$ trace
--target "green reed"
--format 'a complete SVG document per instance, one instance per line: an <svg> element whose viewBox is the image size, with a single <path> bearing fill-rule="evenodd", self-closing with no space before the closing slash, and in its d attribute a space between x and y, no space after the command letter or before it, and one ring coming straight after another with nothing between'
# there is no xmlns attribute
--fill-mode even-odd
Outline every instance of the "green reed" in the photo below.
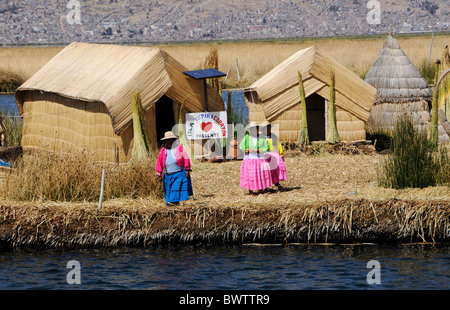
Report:
<svg viewBox="0 0 450 310"><path fill-rule="evenodd" d="M441 145L438 153L428 139L426 132L416 129L410 117L404 116L398 119L396 124L392 133L391 146L391 154L383 161L378 173L378 184L382 186L398 189L409 188L423 188L437 185L448 184L450 180L448 173L450 165L447 148Z"/></svg>

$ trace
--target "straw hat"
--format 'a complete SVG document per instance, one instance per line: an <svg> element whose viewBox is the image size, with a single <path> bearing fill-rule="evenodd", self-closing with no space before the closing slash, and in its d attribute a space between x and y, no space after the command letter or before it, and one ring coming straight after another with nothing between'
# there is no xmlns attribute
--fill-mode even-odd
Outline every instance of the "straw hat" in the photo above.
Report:
<svg viewBox="0 0 450 310"><path fill-rule="evenodd" d="M167 131L164 136L161 140L161 141L163 140L174 139L178 139L179 137L175 135L172 131Z"/></svg>
<svg viewBox="0 0 450 310"><path fill-rule="evenodd" d="M267 121L265 121L261 123L260 126L262 128L267 127L272 125Z"/></svg>
<svg viewBox="0 0 450 310"><path fill-rule="evenodd" d="M260 125L255 121L253 121L249 123L248 128L258 127Z"/></svg>

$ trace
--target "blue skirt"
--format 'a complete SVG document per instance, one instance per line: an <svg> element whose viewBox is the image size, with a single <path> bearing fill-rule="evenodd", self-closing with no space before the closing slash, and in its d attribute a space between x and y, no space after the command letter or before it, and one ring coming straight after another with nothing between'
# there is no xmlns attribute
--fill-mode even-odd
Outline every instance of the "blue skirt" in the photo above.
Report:
<svg viewBox="0 0 450 310"><path fill-rule="evenodd" d="M188 200L193 194L192 184L191 179L186 177L186 171L182 169L182 171L171 174L164 173L164 192L166 204Z"/></svg>

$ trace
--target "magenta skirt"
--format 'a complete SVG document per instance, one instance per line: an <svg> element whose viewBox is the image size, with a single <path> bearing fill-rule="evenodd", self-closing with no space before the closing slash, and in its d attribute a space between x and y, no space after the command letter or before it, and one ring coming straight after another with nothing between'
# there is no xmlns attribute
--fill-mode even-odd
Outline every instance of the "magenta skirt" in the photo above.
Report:
<svg viewBox="0 0 450 310"><path fill-rule="evenodd" d="M275 184L283 180L287 180L286 167L284 162L278 152L272 151L270 152L265 154L265 158L269 163L271 173L272 183L273 184Z"/></svg>
<svg viewBox="0 0 450 310"><path fill-rule="evenodd" d="M245 188L249 190L262 190L268 188L273 184L272 179L272 173L269 161L263 158L253 159L244 159L241 166L240 173L240 187Z"/></svg>

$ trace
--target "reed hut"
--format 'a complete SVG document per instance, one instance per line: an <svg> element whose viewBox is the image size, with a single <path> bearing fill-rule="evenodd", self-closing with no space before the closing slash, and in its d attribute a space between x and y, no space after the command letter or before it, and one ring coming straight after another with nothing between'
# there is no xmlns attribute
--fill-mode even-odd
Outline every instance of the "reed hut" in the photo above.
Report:
<svg viewBox="0 0 450 310"><path fill-rule="evenodd" d="M92 151L93 161L124 162L130 160L133 136L131 97L135 92L139 93L142 104L142 118L149 142L155 151L162 136L177 123L180 106L184 103L184 112L205 112L205 100L207 95L209 111L223 110L223 102L216 90L208 86L206 93L202 81L193 79L183 73L188 69L164 51L158 48L79 43L72 43L66 47L33 76L17 89L15 97L19 112L23 119L23 132L22 145L25 150L35 148L54 151L67 152L74 149Z"/></svg>
<svg viewBox="0 0 450 310"><path fill-rule="evenodd" d="M368 121L369 126L376 129L380 128L388 131L392 130L398 117L404 115L410 115L417 129L429 132L431 124L431 116L432 90L417 68L413 65L409 58L401 48L399 43L392 34L388 34L381 49L377 58L365 76L365 81L377 89L377 96ZM439 133L439 141L449 141L449 133L446 129L448 123L444 114L440 110L438 131Z"/></svg>
<svg viewBox="0 0 450 310"><path fill-rule="evenodd" d="M267 121L278 126L280 140L286 142L297 142L299 137L302 116L298 72L300 71L305 92L309 141L315 141L326 140L328 133L328 101L330 97L330 91L331 73L334 72L335 102L335 111L336 127L341 141L357 141L366 139L365 124L369 117L371 108L376 97L376 89L366 83L356 75L335 60L327 56L315 46L313 46L297 52L284 61L260 79L244 90L245 99L249 110L249 121Z"/></svg>

